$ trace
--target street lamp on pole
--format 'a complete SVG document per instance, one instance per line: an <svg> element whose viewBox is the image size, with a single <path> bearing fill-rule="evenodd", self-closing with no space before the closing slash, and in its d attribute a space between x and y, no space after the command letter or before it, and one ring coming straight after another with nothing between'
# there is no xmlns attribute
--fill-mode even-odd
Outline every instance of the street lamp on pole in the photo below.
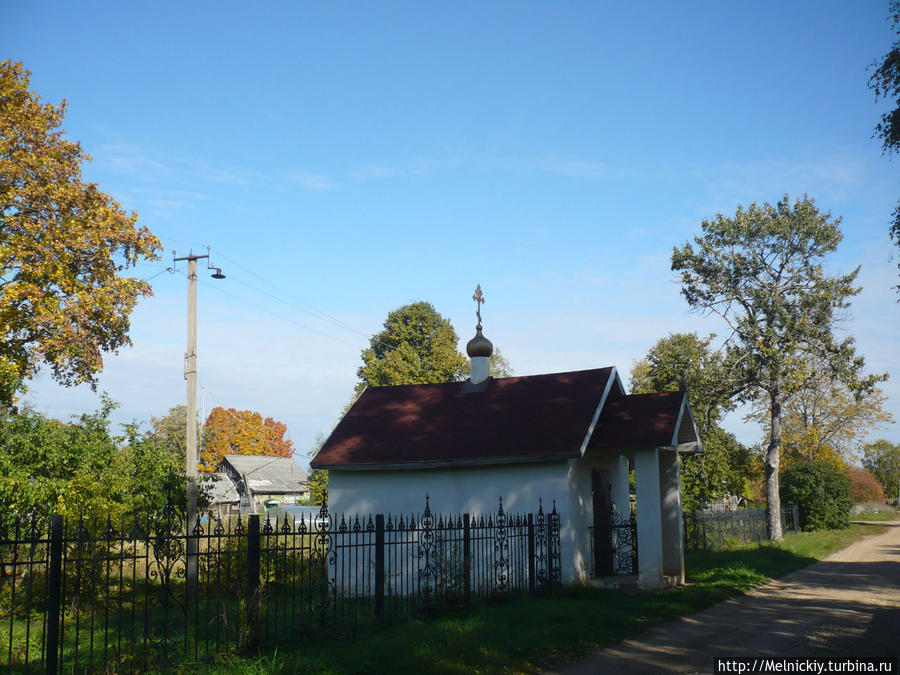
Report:
<svg viewBox="0 0 900 675"><path fill-rule="evenodd" d="M187 504L187 561L186 577L188 594L193 596L196 590L197 578L197 564L198 542L191 534L198 518L197 506L198 500L197 409L197 328L196 307L197 259L207 259L207 269L216 271L210 276L217 279L226 278L220 268L213 267L209 262L209 246L206 255L196 255L191 252L186 256L176 258L173 250L173 262L188 261L187 351L185 355L184 376L187 383L186 448Z"/></svg>

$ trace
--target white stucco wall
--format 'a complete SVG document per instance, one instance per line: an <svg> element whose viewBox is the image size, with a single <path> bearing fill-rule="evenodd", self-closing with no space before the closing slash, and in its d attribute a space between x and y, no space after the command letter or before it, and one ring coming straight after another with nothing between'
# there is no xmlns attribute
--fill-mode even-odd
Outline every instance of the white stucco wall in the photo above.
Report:
<svg viewBox="0 0 900 675"><path fill-rule="evenodd" d="M628 459L618 454L590 452L582 459L556 462L445 469L380 471L345 471L333 470L329 472L329 509L338 523L343 515L349 523L357 515L367 517L371 514L419 516L425 508L425 495L429 494L431 509L437 519L437 514L496 514L501 496L506 513L535 513L541 498L545 513L550 513L555 498L561 525L560 535L561 575L563 583L582 583L590 577L590 533L588 528L593 526L593 511L591 473L593 469L610 469L613 500L618 511L626 518L630 509L628 501Z"/></svg>
<svg viewBox="0 0 900 675"><path fill-rule="evenodd" d="M572 583L585 577L581 567L587 559L582 544L579 550L575 550L576 530L569 513L573 503L580 503L579 499L573 499L570 484L571 474L577 461L553 462L445 469L382 471L345 471L333 470L329 472L329 511L338 519L373 514L398 515L421 514L425 506L425 495L429 494L431 509L434 514L496 514L501 496L505 513L536 513L541 498L545 514L550 513L555 498L561 524L560 539L561 575L563 583ZM588 471L588 491L586 499L590 503L590 484Z"/></svg>
<svg viewBox="0 0 900 675"><path fill-rule="evenodd" d="M419 514L424 509L426 493L430 496L432 512L481 514L496 513L501 496L506 512L533 512L537 510L538 498L543 499L545 512L549 512L554 498L559 502L567 495L567 461L479 467L414 470L376 471L329 471L329 510L336 514L412 513Z"/></svg>

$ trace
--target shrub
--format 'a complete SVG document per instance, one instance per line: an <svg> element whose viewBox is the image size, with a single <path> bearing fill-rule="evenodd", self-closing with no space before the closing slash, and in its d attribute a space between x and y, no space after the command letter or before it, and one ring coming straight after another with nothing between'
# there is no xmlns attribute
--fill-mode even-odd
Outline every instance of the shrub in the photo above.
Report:
<svg viewBox="0 0 900 675"><path fill-rule="evenodd" d="M853 504L850 494L850 481L835 466L819 461L794 463L783 470L780 477L780 491L782 504L798 504L800 513L800 526L803 531L826 529L844 528L849 526L849 511Z"/></svg>
<svg viewBox="0 0 900 675"><path fill-rule="evenodd" d="M850 496L854 503L877 502L883 502L885 499L884 487L872 473L864 468L858 467L854 467L850 469L848 476L850 483Z"/></svg>

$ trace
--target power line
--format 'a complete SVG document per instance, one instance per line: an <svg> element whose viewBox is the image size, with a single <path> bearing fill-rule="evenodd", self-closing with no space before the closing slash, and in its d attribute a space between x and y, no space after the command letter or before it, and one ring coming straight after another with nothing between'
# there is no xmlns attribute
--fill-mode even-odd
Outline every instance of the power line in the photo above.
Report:
<svg viewBox="0 0 900 675"><path fill-rule="evenodd" d="M317 318L321 318L327 320L334 325L349 331L356 333L365 337L366 334L344 324L338 320L331 318L324 314L318 315L312 311L298 304L288 302L281 298L265 290L252 285L236 277L232 274L231 279L259 293L267 296L285 305L299 309ZM275 284L268 284L273 286Z"/></svg>
<svg viewBox="0 0 900 675"><path fill-rule="evenodd" d="M233 280L288 306L293 307L313 316L329 322L336 326L361 336L374 343L383 347L386 353L396 350L401 345L391 345L354 327L306 302L277 284L264 278L252 270L242 265L217 249L211 249L226 260L247 272L261 281L299 304L294 304L232 276Z"/></svg>
<svg viewBox="0 0 900 675"><path fill-rule="evenodd" d="M194 241L190 241L177 238L164 234L160 234L157 232L153 232L154 236L155 236L159 239L179 243L191 245L195 245L201 247L204 245L200 242Z"/></svg>
<svg viewBox="0 0 900 675"><path fill-rule="evenodd" d="M285 296L295 301L290 302L254 285L235 277L232 272L230 279L289 307L299 309L306 313L365 338L373 345L377 344L384 348L383 356L400 348L402 344L389 344L354 327L299 298L279 285L266 279L252 270L233 259L220 250L210 247L210 250ZM348 346L358 349L357 345L303 323L282 315L264 306L236 295L200 279L200 283L212 287L217 291L270 315L327 338Z"/></svg>
<svg viewBox="0 0 900 675"><path fill-rule="evenodd" d="M231 409L227 408L222 400L201 381L201 385L206 392L213 396L220 405L219 406L223 411L238 423L242 425L247 429L254 432L260 432L262 436L261 440L265 444L270 440L266 432L265 419L261 413L256 413L260 415L260 427L258 430L240 417L231 412ZM285 424L285 432L289 431ZM294 445L292 439L290 444ZM293 450L296 452L296 445Z"/></svg>
<svg viewBox="0 0 900 675"><path fill-rule="evenodd" d="M149 282L149 281L166 272L169 272L171 268L165 268L161 270L154 274L149 277L143 278L143 281Z"/></svg>
<svg viewBox="0 0 900 675"><path fill-rule="evenodd" d="M229 257L218 249L211 249L233 264L239 267L259 280L272 287L301 305L309 309L303 310L318 315L334 324L352 332L358 333L366 337L366 334L359 331L355 328L344 322L319 309L282 288L282 287L264 278L255 272Z"/></svg>
<svg viewBox="0 0 900 675"><path fill-rule="evenodd" d="M284 316L265 307L229 292L202 280L198 280L201 284L213 288L218 292L223 294L282 320L293 324L297 326L356 349L358 349L358 345L353 344L317 329ZM183 274L182 270L176 270Z"/></svg>

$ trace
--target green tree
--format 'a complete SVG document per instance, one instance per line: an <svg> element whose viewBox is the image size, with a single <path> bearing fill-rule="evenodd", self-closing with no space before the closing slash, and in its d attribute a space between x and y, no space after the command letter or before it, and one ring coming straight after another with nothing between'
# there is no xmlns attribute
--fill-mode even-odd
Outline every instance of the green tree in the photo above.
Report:
<svg viewBox="0 0 900 675"><path fill-rule="evenodd" d="M136 228L137 214L126 214L115 200L82 179L81 164L90 159L77 142L66 140L60 126L66 110L65 100L57 106L41 103L37 94L28 90L30 73L20 63L0 62L0 403L11 403L24 381L45 364L54 378L65 386L86 382L95 388L97 375L103 368L103 352L113 352L129 344L129 316L139 298L151 294L151 286L141 279L126 277L121 273L143 258L155 259L162 245L146 228Z"/></svg>
<svg viewBox="0 0 900 675"><path fill-rule="evenodd" d="M309 474L308 478L309 482L309 502L313 505L321 505L326 502L328 493L328 471L324 469L312 469Z"/></svg>
<svg viewBox="0 0 900 675"><path fill-rule="evenodd" d="M328 471L323 469L312 469L308 475L309 487L309 503L313 505L321 505L327 503L328 489ZM312 447L307 454L307 458L313 458L317 454L324 444L326 439L323 433L318 433Z"/></svg>
<svg viewBox="0 0 900 675"><path fill-rule="evenodd" d="M142 439L136 430L136 425L129 425L123 438L111 433L109 417L115 405L104 396L99 410L90 414L84 414L69 422L55 420L28 408L19 412L5 411L0 418L0 522L8 525L13 518L33 516L46 517L51 511L103 522L109 517L117 524L130 514L139 513L143 516L161 509L170 497L177 503L183 502L183 467L169 454Z"/></svg>
<svg viewBox="0 0 900 675"><path fill-rule="evenodd" d="M499 347L495 346L488 362L489 366L489 376L498 378L510 377L514 375L514 371L509 362L502 353Z"/></svg>
<svg viewBox="0 0 900 675"><path fill-rule="evenodd" d="M357 396L368 386L439 383L460 380L466 371L467 361L457 348L458 336L450 322L439 314L431 303L419 301L399 308L389 313L383 325L383 329L370 339L370 346L361 353L363 364L357 371L359 381L356 387Z"/></svg>
<svg viewBox="0 0 900 675"><path fill-rule="evenodd" d="M798 506L800 515L800 527L803 531L845 528L849 526L849 513L853 503L850 494L850 481L838 468L826 462L812 461L793 464L784 469L780 487L782 500L789 504Z"/></svg>
<svg viewBox="0 0 900 675"><path fill-rule="evenodd" d="M702 235L672 252L672 269L681 273L682 293L692 309L719 315L732 330L727 342L726 365L739 384L736 393L744 400L758 401L767 410L768 430L765 464L768 534L773 541L783 539L780 518L779 473L783 407L788 395L795 389L808 354L822 359L831 374L855 391L864 391L878 381L877 377L860 378L864 360L856 355L852 338L837 342L833 334L835 311L849 307L849 299L861 290L854 285L859 269L841 276L826 276L821 263L841 242L840 220L818 211L812 199L805 196L791 204L786 194L776 205L738 207L734 217L718 216L702 222Z"/></svg>
<svg viewBox="0 0 900 675"><path fill-rule="evenodd" d="M782 459L783 463L817 460L826 461L845 471L857 456L863 441L873 429L893 422L893 416L882 407L887 398L879 387L855 390L830 371L828 364L817 356L808 356L798 366L792 390L787 393L783 406L782 435ZM767 410L757 408L755 417L766 427L768 423Z"/></svg>
<svg viewBox="0 0 900 675"><path fill-rule="evenodd" d="M176 456L164 447L157 446L138 433L137 426L132 424L126 427L124 452L127 459L127 480L132 489L129 508L132 513L160 513L167 503L171 502L179 509L184 508L186 483L184 458ZM201 493L199 505L201 509L206 505L205 495Z"/></svg>
<svg viewBox="0 0 900 675"><path fill-rule="evenodd" d="M695 333L685 334L671 334L661 339L651 348L646 357L633 366L631 374L631 389L633 393L648 393L662 391L676 391L685 387L704 449L703 453L684 455L682 459L682 485L685 510L692 511L728 493L746 495L749 489L748 480L752 465L750 451L717 424L734 406L731 400L731 379L720 354L710 349L712 337L700 338Z"/></svg>
<svg viewBox="0 0 900 675"><path fill-rule="evenodd" d="M884 99L890 101L892 108L883 114L875 128L874 136L881 139L883 152L888 154L900 151L900 39L894 41L890 49L880 62L875 62L869 67L874 68L869 80L869 87L873 90L876 100ZM900 37L900 0L892 0L889 4L889 17L893 31ZM889 232L896 245L900 247L900 201L893 213ZM900 284L896 288L900 291Z"/></svg>
<svg viewBox="0 0 900 675"><path fill-rule="evenodd" d="M895 444L883 439L864 445L862 465L872 473L882 484L888 497L892 499L898 499L898 487L900 487L900 444Z"/></svg>
<svg viewBox="0 0 900 675"><path fill-rule="evenodd" d="M186 450L186 424L187 406L182 404L170 408L167 414L159 417L151 416L150 423L150 429L144 433L145 440L175 457L183 464L185 460ZM197 425L197 446L200 447L201 434L200 429L201 425Z"/></svg>

